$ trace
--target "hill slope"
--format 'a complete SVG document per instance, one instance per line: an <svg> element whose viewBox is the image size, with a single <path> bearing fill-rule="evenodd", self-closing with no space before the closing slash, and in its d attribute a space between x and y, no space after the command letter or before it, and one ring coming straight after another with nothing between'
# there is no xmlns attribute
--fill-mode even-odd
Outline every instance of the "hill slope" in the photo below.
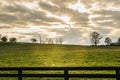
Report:
<svg viewBox="0 0 120 80"><path fill-rule="evenodd" d="M32 67L49 66L119 66L120 64L120 47L111 46L107 47L94 47L84 46L66 45L53 45L41 44L43 45L38 44L20 43L15 44L5 43L0 43L0 65L1 67L5 66L18 67L24 66L29 67L33 66Z"/></svg>

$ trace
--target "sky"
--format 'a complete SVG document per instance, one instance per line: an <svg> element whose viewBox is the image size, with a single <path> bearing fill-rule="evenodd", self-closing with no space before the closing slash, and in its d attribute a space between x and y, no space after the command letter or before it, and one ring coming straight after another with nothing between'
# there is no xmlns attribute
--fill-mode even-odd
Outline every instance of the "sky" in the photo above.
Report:
<svg viewBox="0 0 120 80"><path fill-rule="evenodd" d="M90 42L90 34L94 31L100 33L103 38L101 41L102 45L103 44L106 37L110 37L114 43L115 42L117 41L118 37L120 37L120 0L0 0L0 34L2 34L2 36L7 36L8 38L12 37L16 37L20 42L30 42L30 38L34 38L38 39L39 35L40 35L42 39L48 38L52 38L55 39L61 37L62 37L64 41L63 43L66 44L86 45L92 44Z"/></svg>

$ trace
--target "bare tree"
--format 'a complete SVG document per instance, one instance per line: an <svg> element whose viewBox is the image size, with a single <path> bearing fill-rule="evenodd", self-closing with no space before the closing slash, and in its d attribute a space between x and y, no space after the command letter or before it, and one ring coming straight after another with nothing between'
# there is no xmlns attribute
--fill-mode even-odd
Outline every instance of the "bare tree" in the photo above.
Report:
<svg viewBox="0 0 120 80"><path fill-rule="evenodd" d="M31 38L31 40L33 43L38 41L36 40L38 39L33 38Z"/></svg>
<svg viewBox="0 0 120 80"><path fill-rule="evenodd" d="M58 40L61 45L63 42L63 38L60 37L59 40Z"/></svg>
<svg viewBox="0 0 120 80"><path fill-rule="evenodd" d="M46 38L42 38L41 40L41 44L46 44Z"/></svg>
<svg viewBox="0 0 120 80"><path fill-rule="evenodd" d="M105 38L105 42L108 46L109 45L112 43L112 40L108 37Z"/></svg>
<svg viewBox="0 0 120 80"><path fill-rule="evenodd" d="M42 42L41 35L39 35L39 41L41 45Z"/></svg>
<svg viewBox="0 0 120 80"><path fill-rule="evenodd" d="M7 42L8 38L7 40L7 37L3 36L1 39L2 42Z"/></svg>
<svg viewBox="0 0 120 80"><path fill-rule="evenodd" d="M58 38L55 38L57 39L55 40L57 45L59 42Z"/></svg>
<svg viewBox="0 0 120 80"><path fill-rule="evenodd" d="M49 38L48 42L49 44L53 44L53 39L51 38Z"/></svg>
<svg viewBox="0 0 120 80"><path fill-rule="evenodd" d="M45 41L44 42L48 44L49 44L49 38L45 38Z"/></svg>
<svg viewBox="0 0 120 80"><path fill-rule="evenodd" d="M102 38L98 32L92 32L90 37L91 39L91 43L96 46L98 46L96 45L100 42L100 38L101 40Z"/></svg>
<svg viewBox="0 0 120 80"><path fill-rule="evenodd" d="M53 44L53 39L51 38L46 38L45 42L47 42L49 44Z"/></svg>
<svg viewBox="0 0 120 80"><path fill-rule="evenodd" d="M9 40L12 44L13 43L17 42L17 39L13 37L14 38L9 38Z"/></svg>

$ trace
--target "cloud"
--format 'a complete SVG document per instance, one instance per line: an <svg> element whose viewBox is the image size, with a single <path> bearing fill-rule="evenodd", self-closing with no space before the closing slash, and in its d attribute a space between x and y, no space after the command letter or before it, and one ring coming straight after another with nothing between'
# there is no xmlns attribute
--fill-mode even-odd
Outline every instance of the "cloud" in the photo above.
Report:
<svg viewBox="0 0 120 80"><path fill-rule="evenodd" d="M58 1L54 0L48 0L55 5L57 5L59 7L64 7L70 5L68 4L73 4L77 3L77 0L56 0ZM39 1L41 2L42 0Z"/></svg>
<svg viewBox="0 0 120 80"><path fill-rule="evenodd" d="M89 8L88 9L92 8L92 4L94 4L100 1L92 0L79 0L83 5L84 3L85 8Z"/></svg>
<svg viewBox="0 0 120 80"><path fill-rule="evenodd" d="M7 5L3 7L3 11L6 11L12 13L27 13L32 10L30 10L30 9L22 5L14 3Z"/></svg>
<svg viewBox="0 0 120 80"><path fill-rule="evenodd" d="M31 24L40 25L44 26L42 25L47 26L51 26L52 24L50 23L54 22L58 22L63 23L63 21L57 18L53 17L47 17L47 14L44 12L40 10L32 10L23 5L18 4L14 3L10 4L6 6L3 6L2 11L7 13L4 14L0 14L1 18L2 16L1 20L3 23L7 22L6 25L8 23L15 24L28 25L30 23ZM11 22L14 21L14 23ZM11 14L13 15L10 15Z"/></svg>
<svg viewBox="0 0 120 80"><path fill-rule="evenodd" d="M54 17L47 17L45 12L39 11L35 11L31 13L30 13L26 19L26 21L31 21L31 20L34 21L39 21L44 23L48 23L57 22L62 23L63 21L58 19ZM32 23L33 22L31 22L31 23ZM39 22L39 24L40 24L40 23Z"/></svg>
<svg viewBox="0 0 120 80"><path fill-rule="evenodd" d="M0 26L0 29L9 29L14 27L9 26L5 25L7 26Z"/></svg>
<svg viewBox="0 0 120 80"><path fill-rule="evenodd" d="M93 7L94 3L95 4L100 8L102 9L103 8L107 8L112 6L113 7L119 7L120 6L119 3L120 5L120 0L98 0L100 1L92 0L80 0L81 3L85 5L85 7L89 9Z"/></svg>
<svg viewBox="0 0 120 80"><path fill-rule="evenodd" d="M45 10L55 15L59 16L63 17L61 16L67 15L70 19L71 22L75 22L78 26L79 23L81 26L84 26L84 23L86 25L88 23L89 19L88 18L89 14L87 13L81 13L76 10L71 9L64 5L58 4L54 2L54 0L52 1L56 4L58 5L56 6L55 6L45 2L42 2L42 0L39 4L41 9L42 8L44 10ZM65 2L67 2L69 3L70 2L72 2L72 1L70 1L68 2L68 1ZM76 2L78 1L74 1L73 2ZM59 0L61 1L63 0Z"/></svg>
<svg viewBox="0 0 120 80"><path fill-rule="evenodd" d="M115 27L120 28L119 24L120 22L119 18L120 20L120 14L119 16L120 12L120 11L115 11L100 9L102 10L96 11L95 10L92 14L92 15L96 15L96 14L101 16L90 19L95 23L101 26Z"/></svg>
<svg viewBox="0 0 120 80"><path fill-rule="evenodd" d="M3 13L1 13L0 16L0 22L3 23L9 23L13 22L17 20L17 17L9 14Z"/></svg>
<svg viewBox="0 0 120 80"><path fill-rule="evenodd" d="M120 4L120 0L98 0L100 1L92 0L0 0L0 31L4 34L12 35L18 33L18 37L19 36L27 35L23 38L26 40L32 37L32 36L35 37L34 35L40 34L45 37L52 37L60 36L64 38L65 43L76 43L80 44L85 43L83 44L88 44L88 40L89 34L93 31L97 31L103 35L105 36L109 36L114 39L118 37L120 33L119 31L120 29L119 22L120 24ZM74 7L69 7L72 5Z"/></svg>

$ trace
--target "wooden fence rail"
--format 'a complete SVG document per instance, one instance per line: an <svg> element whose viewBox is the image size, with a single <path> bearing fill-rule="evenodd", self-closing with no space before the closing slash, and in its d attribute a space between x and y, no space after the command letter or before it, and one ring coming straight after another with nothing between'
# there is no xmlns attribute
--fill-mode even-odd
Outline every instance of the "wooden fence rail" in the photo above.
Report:
<svg viewBox="0 0 120 80"><path fill-rule="evenodd" d="M0 77L15 77L19 79L17 80L23 80L23 78L28 77L38 77L43 78L41 77L52 78L64 78L64 80L69 80L69 78L113 78L117 80L120 80L120 67L0 67L0 72L3 72L1 73L0 73ZM113 71L116 73L112 74L104 74L106 73L94 74L90 73L90 74L87 73L83 74L78 73L74 74L69 72L72 71L89 71L87 70L92 71ZM48 71L52 71L50 70L55 71L63 71L62 75L61 73L57 73L53 74L47 73L41 74L40 72L39 74L37 73L38 74L33 73L29 74L31 73L24 73L24 71L41 71L45 72ZM17 73L4 73L4 71L10 71L8 72L17 71Z"/></svg>

